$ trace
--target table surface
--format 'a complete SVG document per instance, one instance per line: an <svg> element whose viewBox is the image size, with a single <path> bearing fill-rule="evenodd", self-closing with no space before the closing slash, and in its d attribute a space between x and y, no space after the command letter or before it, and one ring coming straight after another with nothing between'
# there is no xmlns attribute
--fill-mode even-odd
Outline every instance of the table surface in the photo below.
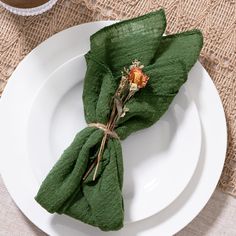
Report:
<svg viewBox="0 0 236 236"><path fill-rule="evenodd" d="M0 7L0 36L1 40L0 47L0 93L3 91L8 79L21 59L41 42L52 35L68 27L90 21L114 19L121 19L136 16L151 11L160 7L164 7L167 14L167 31L170 33L187 30L193 28L197 28L201 29L204 35L205 46L201 54L201 61L203 65L207 70L212 78L218 90L222 100L226 114L228 130L228 153L224 170L220 181L220 185L223 190L236 195L236 121L235 117L236 111L235 107L236 103L236 88L235 84L236 72L235 41L236 33L235 29L236 15L236 0L203 0L199 1L189 0L183 0L179 1L173 0L151 1L153 0L85 0L81 1L75 0L58 0L58 2L52 10L40 16L26 18L14 15ZM234 223L236 216L236 199L229 195L223 193L217 189L204 209L190 224L177 234L177 236L193 236L197 235L202 236L208 235L217 236L236 236L236 224ZM0 236L13 236L17 235L28 236L32 236L36 235L41 236L45 234L33 225L20 211L16 206L7 191L0 177Z"/></svg>
<svg viewBox="0 0 236 236"><path fill-rule="evenodd" d="M219 190L217 188L208 203L198 216L186 227L176 235L179 236L232 236L236 235L236 224L234 223L236 216L236 199L230 195L222 193L223 192ZM3 236L42 236L46 235L29 221L21 212L16 206L10 196L1 178L0 179L0 235Z"/></svg>

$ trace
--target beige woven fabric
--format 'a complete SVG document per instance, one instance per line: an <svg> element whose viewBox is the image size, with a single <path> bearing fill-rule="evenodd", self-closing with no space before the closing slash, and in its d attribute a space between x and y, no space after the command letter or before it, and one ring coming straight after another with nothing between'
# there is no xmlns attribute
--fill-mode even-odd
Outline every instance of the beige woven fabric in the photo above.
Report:
<svg viewBox="0 0 236 236"><path fill-rule="evenodd" d="M8 79L20 61L35 47L41 42L55 33L71 26L86 22L104 19L121 19L134 17L157 9L162 7L166 10L168 25L167 30L168 34L193 28L197 28L201 29L204 35L204 47L201 54L201 62L207 70L212 78L218 90L222 100L226 114L228 129L228 145L227 156L224 168L219 184L220 188L226 192L236 196L236 82L236 0L127 0L61 0L49 11L39 16L25 17L13 15L0 7L0 93L3 91Z"/></svg>

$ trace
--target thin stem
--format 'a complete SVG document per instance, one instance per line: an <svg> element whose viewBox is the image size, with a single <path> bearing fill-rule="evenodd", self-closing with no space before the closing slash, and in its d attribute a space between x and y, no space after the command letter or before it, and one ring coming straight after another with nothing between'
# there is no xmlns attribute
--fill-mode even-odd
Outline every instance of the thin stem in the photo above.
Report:
<svg viewBox="0 0 236 236"><path fill-rule="evenodd" d="M85 174L83 178L83 180L87 180L86 179L96 164L97 162L97 157L93 162L89 169L88 170Z"/></svg>
<svg viewBox="0 0 236 236"><path fill-rule="evenodd" d="M102 140L102 141L99 151L97 158L97 162L95 170L93 177L93 180L97 179L96 178L96 176L100 162L102 157L106 142L107 136L107 134L105 134Z"/></svg>
<svg viewBox="0 0 236 236"><path fill-rule="evenodd" d="M96 178L97 173L100 162L102 157L106 142L107 138L107 133L105 133L104 137L103 137L99 151L97 158L97 163L95 169L94 175L93 176L93 180L97 179ZM114 120L116 109L115 103L114 102L112 112L110 118L110 119L107 125L107 128L110 129L114 121Z"/></svg>
<svg viewBox="0 0 236 236"><path fill-rule="evenodd" d="M136 91L135 90L131 90L128 94L123 103L124 104L134 95Z"/></svg>
<svg viewBox="0 0 236 236"><path fill-rule="evenodd" d="M85 180L93 169L95 167L95 169L93 177L93 182L96 178L96 177L99 165L102 158L103 152L104 151L108 135L109 134L105 133L102 140L97 157L88 170L85 174L83 178L83 180ZM109 121L108 120L107 126L106 126L108 130L113 130L115 127L115 125L119 119L120 118L117 112L116 104L115 103L113 99L113 106ZM123 97L122 95L122 101L123 99L125 100L121 103L124 104L133 96L136 91L129 91L127 95ZM119 94L119 90L120 88L117 89L116 93L117 97ZM96 167L94 166L96 165Z"/></svg>

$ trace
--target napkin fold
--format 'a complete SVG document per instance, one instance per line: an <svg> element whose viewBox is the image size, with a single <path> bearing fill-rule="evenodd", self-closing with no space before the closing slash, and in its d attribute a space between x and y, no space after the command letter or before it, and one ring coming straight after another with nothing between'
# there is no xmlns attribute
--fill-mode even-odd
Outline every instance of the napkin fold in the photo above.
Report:
<svg viewBox="0 0 236 236"><path fill-rule="evenodd" d="M164 10L160 10L130 20L126 20L104 28L90 37L91 49L85 56L87 64L87 70L84 82L83 98L85 119L88 124L95 123L107 124L111 113L111 102L119 84L123 67L128 67L134 59L138 59L145 66L143 71L150 78L146 87L135 94L126 104L128 111L124 117L120 118L114 130L120 139L108 137L95 180L93 180L94 168L85 180L82 179L97 156L98 150L104 136L104 131L96 127L87 127L78 133L71 144L64 152L43 182L35 198L39 204L51 213L65 214L91 225L98 227L103 231L118 230L123 227L124 213L124 207L122 194L123 174L123 166L121 141L134 132L149 127L157 121L165 113L181 86L186 81L188 72L197 60L203 44L202 34L198 29L163 37L166 25L166 20Z"/></svg>

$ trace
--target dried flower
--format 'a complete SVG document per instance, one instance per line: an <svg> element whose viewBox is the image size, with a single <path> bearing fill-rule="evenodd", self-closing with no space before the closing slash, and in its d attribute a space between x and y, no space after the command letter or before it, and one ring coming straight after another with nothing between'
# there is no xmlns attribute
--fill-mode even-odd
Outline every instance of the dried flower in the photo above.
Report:
<svg viewBox="0 0 236 236"><path fill-rule="evenodd" d="M122 112L123 113L119 116L122 117L124 117L129 110L129 107L128 109L125 105Z"/></svg>
<svg viewBox="0 0 236 236"><path fill-rule="evenodd" d="M143 88L145 87L149 79L149 77L145 74L143 72L141 68L139 67L132 67L128 75L128 78L131 84L132 86L132 84L136 84L138 88L138 89Z"/></svg>
<svg viewBox="0 0 236 236"><path fill-rule="evenodd" d="M144 64L143 66L140 61L136 59L132 62L132 66L131 64L129 68L131 71L132 68L137 67L141 69L144 68Z"/></svg>
<svg viewBox="0 0 236 236"><path fill-rule="evenodd" d="M126 114L130 109L124 105L128 102L140 88L144 88L148 82L149 78L146 74L144 74L142 70L144 67L139 60L134 60L128 69L124 67L123 71L121 73L121 79L118 87L112 101L112 108L109 120L107 124L106 123L106 128L112 132L121 118L125 117ZM86 173L83 178L85 180L89 174L95 166L94 176L93 174L93 180L97 179L96 178L98 167L102 157L102 154L104 150L108 134L106 133L103 138L100 147L97 157L90 167Z"/></svg>

